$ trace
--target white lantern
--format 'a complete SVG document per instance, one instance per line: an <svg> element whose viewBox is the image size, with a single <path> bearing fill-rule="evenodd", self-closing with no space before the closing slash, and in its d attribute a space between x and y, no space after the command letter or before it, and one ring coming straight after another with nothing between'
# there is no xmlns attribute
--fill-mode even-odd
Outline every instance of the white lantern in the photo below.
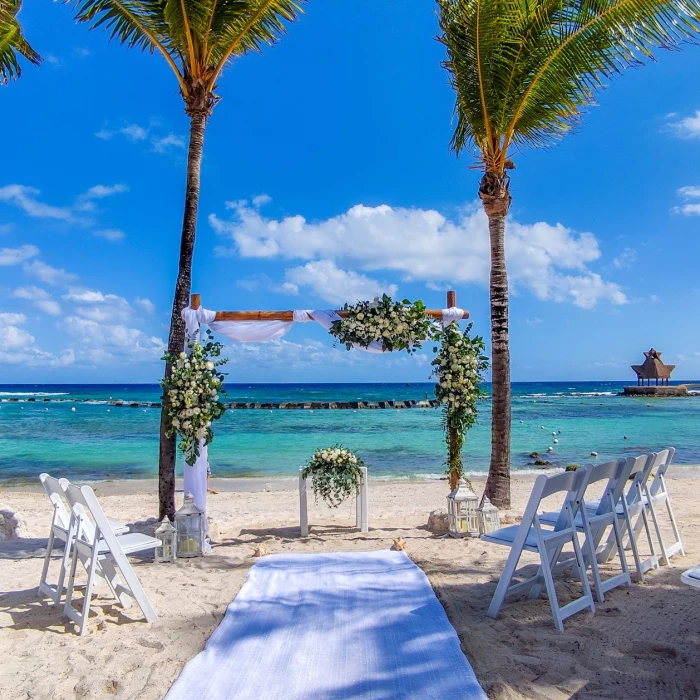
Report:
<svg viewBox="0 0 700 700"><path fill-rule="evenodd" d="M471 491L464 479L460 478L457 487L447 496L449 531L450 535L456 537L478 537L479 533L477 517L478 496Z"/></svg>
<svg viewBox="0 0 700 700"><path fill-rule="evenodd" d="M162 544L155 549L155 562L171 562L176 560L176 530L166 515L158 528L155 532L155 536Z"/></svg>
<svg viewBox="0 0 700 700"><path fill-rule="evenodd" d="M486 534L494 531L500 528L500 517L498 508L491 503L488 497L484 496L481 506L478 509L478 521L480 534Z"/></svg>
<svg viewBox="0 0 700 700"><path fill-rule="evenodd" d="M204 512L196 505L192 493L186 493L183 505L175 514L175 523L177 543L176 552L176 557L189 557L202 556L205 533L205 525Z"/></svg>

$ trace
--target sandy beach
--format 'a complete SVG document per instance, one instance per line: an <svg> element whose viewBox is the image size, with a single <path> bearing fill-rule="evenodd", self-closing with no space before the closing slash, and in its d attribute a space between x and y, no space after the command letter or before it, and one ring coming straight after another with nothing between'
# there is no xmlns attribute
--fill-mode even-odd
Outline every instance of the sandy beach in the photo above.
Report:
<svg viewBox="0 0 700 700"><path fill-rule="evenodd" d="M310 509L311 537L299 539L297 490L293 481L214 480L209 512L219 531L210 556L158 565L132 557L136 571L160 618L148 626L133 609L122 611L99 586L87 636L79 638L57 609L36 597L50 517L46 495L31 487L0 490L0 502L20 512L23 522L20 539L0 544L0 653L3 658L0 689L3 698L130 698L144 700L162 698L186 662L200 651L245 579L255 545L263 542L271 552L367 551L391 547L393 537L405 538L409 556L426 572L462 642L462 647L490 699L581 698L696 699L700 693L700 602L698 590L680 584L679 573L700 561L699 480L674 476L668 482L688 557L673 557L671 565L650 573L645 583L612 590L594 614L581 613L566 621L563 634L554 629L547 600L512 600L495 622L485 615L508 551L476 540L457 540L431 533L426 526L429 511L444 506L445 482L370 482L370 532L364 535L353 529L353 503L347 501L336 512L320 505ZM157 512L156 484L152 481L98 482L96 490L106 512L139 531L152 532L156 524L145 522ZM524 507L532 485L532 476L513 481L513 509L505 516L514 523ZM562 600L578 595L577 585L562 580L559 589ZM534 556L525 554L523 563L535 562ZM484 484L474 482L479 493Z"/></svg>

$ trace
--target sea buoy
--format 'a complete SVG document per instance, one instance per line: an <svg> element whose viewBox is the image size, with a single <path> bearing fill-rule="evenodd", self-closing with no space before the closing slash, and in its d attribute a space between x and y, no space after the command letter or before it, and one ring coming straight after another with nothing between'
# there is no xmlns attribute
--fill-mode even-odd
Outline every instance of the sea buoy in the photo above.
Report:
<svg viewBox="0 0 700 700"><path fill-rule="evenodd" d="M73 406L71 409L72 412L75 412L76 410L75 406L74 408Z"/></svg>
<svg viewBox="0 0 700 700"><path fill-rule="evenodd" d="M595 451L593 451L590 453L592 457L598 457L598 453Z"/></svg>
<svg viewBox="0 0 700 700"><path fill-rule="evenodd" d="M553 451L553 447L552 446L548 446L547 450L548 452L552 452Z"/></svg>
<svg viewBox="0 0 700 700"><path fill-rule="evenodd" d="M556 434L556 431L553 431L552 434L552 436L556 436L557 432Z"/></svg>
<svg viewBox="0 0 700 700"><path fill-rule="evenodd" d="M559 431L558 429L558 433L561 434L562 432L561 428Z"/></svg>
<svg viewBox="0 0 700 700"><path fill-rule="evenodd" d="M559 440L558 442L558 439L554 438L556 439L553 440L554 444L558 444Z"/></svg>
<svg viewBox="0 0 700 700"><path fill-rule="evenodd" d="M541 425L543 426L540 426L541 429L545 429L545 426Z"/></svg>
<svg viewBox="0 0 700 700"><path fill-rule="evenodd" d="M521 425L522 424L525 422L522 420L519 421Z"/></svg>
<svg viewBox="0 0 700 700"><path fill-rule="evenodd" d="M107 409L106 412L110 412L110 409Z"/></svg>

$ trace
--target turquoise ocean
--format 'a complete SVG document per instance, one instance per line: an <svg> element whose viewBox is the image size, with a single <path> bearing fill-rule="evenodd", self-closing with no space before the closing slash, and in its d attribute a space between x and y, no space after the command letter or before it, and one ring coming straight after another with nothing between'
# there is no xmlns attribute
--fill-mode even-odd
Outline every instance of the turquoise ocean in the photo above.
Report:
<svg viewBox="0 0 700 700"><path fill-rule="evenodd" d="M109 406L107 400L158 402L161 393L158 385L0 385L0 483L34 482L41 471L76 479L120 479L157 476L159 409ZM215 426L215 439L210 448L210 461L214 477L292 477L318 447L339 443L359 453L375 478L438 478L444 474L445 451L440 409L363 410L230 410ZM529 456L535 450L554 467L587 463L595 450L599 460L673 445L677 449L675 465L700 465L700 397L666 398L620 397L624 382L513 383L512 467L516 471L537 469ZM228 384L228 402L298 402L420 400L433 397L433 384ZM491 402L487 398L481 403L478 423L470 432L463 452L467 472L486 472L489 466ZM68 400L44 402L44 398ZM178 460L179 475L184 465Z"/></svg>

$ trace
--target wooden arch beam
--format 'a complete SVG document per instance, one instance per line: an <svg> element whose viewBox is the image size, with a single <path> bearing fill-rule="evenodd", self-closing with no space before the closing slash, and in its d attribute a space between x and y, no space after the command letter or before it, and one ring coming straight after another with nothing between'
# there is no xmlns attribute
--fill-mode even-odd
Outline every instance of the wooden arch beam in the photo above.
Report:
<svg viewBox="0 0 700 700"><path fill-rule="evenodd" d="M214 321L268 321L272 320L287 321L293 321L293 310L286 310L284 311L217 311ZM201 295L196 293L191 295L191 309L198 309L201 305ZM456 292L450 290L447 294L447 306L452 307L456 306ZM426 310L426 315L431 318L438 320L442 319L442 310ZM341 318L347 317L347 312L338 309L336 312ZM469 318L469 312L465 310L463 320Z"/></svg>

